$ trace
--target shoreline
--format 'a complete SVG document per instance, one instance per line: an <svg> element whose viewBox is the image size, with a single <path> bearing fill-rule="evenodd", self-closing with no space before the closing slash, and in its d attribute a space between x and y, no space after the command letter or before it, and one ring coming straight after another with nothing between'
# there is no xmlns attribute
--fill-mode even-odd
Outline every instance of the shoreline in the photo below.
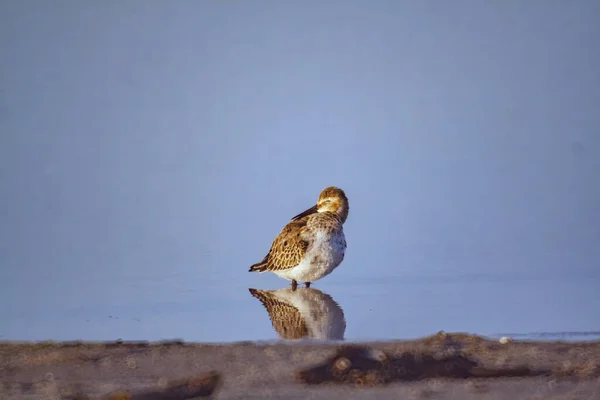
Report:
<svg viewBox="0 0 600 400"><path fill-rule="evenodd" d="M411 340L352 342L275 341L216 344L175 341L147 342L142 341L88 342L30 342L0 341L0 399L183 399L206 396L217 399L268 398L302 399L307 398L339 399L356 398L409 398L464 399L487 398L494 399L513 398L600 399L600 341L540 341L496 340L468 334L441 332L432 336Z"/></svg>

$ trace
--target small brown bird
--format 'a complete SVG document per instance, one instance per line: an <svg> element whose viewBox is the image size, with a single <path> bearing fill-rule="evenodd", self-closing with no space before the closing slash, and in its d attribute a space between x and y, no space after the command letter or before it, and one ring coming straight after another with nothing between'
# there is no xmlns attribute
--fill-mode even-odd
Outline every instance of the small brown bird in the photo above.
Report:
<svg viewBox="0 0 600 400"><path fill-rule="evenodd" d="M346 247L346 243L343 227L349 212L349 203L344 191L336 187L328 187L321 192L317 204L294 217L274 240L269 251L262 261L250 267L250 272L261 272L270 271L282 278L292 281L292 288L296 289L298 281L304 282L307 288L311 283L328 275L343 261Z"/></svg>

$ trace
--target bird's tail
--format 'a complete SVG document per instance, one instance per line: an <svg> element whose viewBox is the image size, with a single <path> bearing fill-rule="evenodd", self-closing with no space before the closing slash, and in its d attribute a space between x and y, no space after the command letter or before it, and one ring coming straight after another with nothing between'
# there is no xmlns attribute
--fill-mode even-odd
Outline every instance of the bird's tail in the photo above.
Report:
<svg viewBox="0 0 600 400"><path fill-rule="evenodd" d="M264 257L263 260L258 263L255 264L250 267L249 272L257 272L262 273L266 271L267 269L268 253L267 256Z"/></svg>

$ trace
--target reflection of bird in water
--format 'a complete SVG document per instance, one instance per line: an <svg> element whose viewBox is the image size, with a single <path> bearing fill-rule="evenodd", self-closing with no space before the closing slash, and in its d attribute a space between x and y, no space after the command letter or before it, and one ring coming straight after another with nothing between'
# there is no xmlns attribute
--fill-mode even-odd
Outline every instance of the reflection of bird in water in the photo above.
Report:
<svg viewBox="0 0 600 400"><path fill-rule="evenodd" d="M269 314L273 327L282 339L290 340L303 338L325 340L343 340L346 326L346 322L343 311L331 296L313 288L299 288L295 290L289 287L277 290L267 290L249 289L250 293L262 303Z"/></svg>

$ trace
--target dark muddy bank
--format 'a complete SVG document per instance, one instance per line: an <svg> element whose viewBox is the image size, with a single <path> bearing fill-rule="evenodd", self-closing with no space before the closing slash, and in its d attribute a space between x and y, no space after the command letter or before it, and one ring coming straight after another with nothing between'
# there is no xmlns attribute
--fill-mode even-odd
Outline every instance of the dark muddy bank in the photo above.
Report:
<svg viewBox="0 0 600 400"><path fill-rule="evenodd" d="M290 399L321 398L325 399L372 398L501 399L509 398L570 399L600 399L600 342L513 342L503 343L472 335L442 333L419 340L356 344L294 343L285 342L269 344L242 343L215 345L175 342L150 343L144 342L86 343L0 343L0 399L86 398L173 399L208 397L224 399L237 398L283 398Z"/></svg>

